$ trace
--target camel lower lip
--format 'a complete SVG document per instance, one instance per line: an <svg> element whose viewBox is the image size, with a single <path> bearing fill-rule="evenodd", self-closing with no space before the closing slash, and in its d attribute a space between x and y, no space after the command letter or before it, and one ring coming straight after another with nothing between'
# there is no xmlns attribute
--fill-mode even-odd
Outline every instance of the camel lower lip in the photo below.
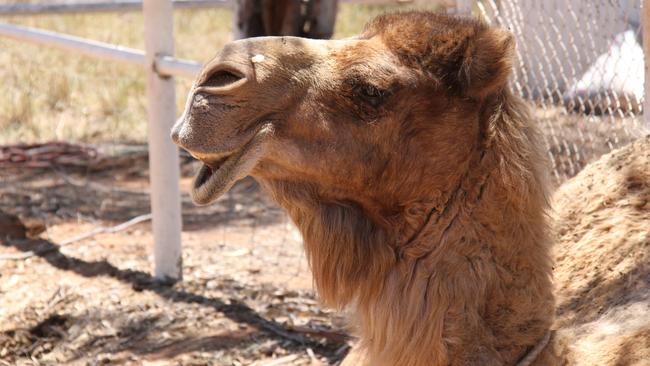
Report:
<svg viewBox="0 0 650 366"><path fill-rule="evenodd" d="M217 172L224 163L230 156L230 155L221 159L216 162L208 163L203 163L201 168L195 179L194 187L199 188L207 182L208 182L211 177Z"/></svg>
<svg viewBox="0 0 650 366"><path fill-rule="evenodd" d="M204 163L195 178L192 186L191 193L192 200L197 204L202 205L208 204L214 201L230 189L236 181L247 176L256 164L262 154L263 146L266 136L270 134L271 128L261 128L243 147L215 161L209 161Z"/></svg>
<svg viewBox="0 0 650 366"><path fill-rule="evenodd" d="M212 201L218 194L221 187L227 184L230 177L232 163L229 161L237 157L238 153L236 152L216 161L208 163L204 162L199 171L195 177L192 188L192 197L195 202L199 204L206 204Z"/></svg>

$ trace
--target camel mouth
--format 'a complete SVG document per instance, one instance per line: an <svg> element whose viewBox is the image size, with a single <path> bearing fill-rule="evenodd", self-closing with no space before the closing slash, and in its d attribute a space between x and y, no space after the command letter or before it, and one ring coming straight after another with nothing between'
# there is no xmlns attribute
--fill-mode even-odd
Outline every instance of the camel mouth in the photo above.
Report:
<svg viewBox="0 0 650 366"><path fill-rule="evenodd" d="M239 180L247 176L252 170L262 156L267 135L270 134L271 128L264 127L254 134L252 138L239 149L229 153L220 154L217 158L213 157L209 159L200 159L203 163L194 179L191 190L191 197L194 203L200 205L206 205L212 203L224 194Z"/></svg>
<svg viewBox="0 0 650 366"><path fill-rule="evenodd" d="M193 188L197 189L201 187L210 180L210 179L221 167L228 159L233 154L229 154L221 158L216 160L204 161L199 171L196 176L194 181Z"/></svg>

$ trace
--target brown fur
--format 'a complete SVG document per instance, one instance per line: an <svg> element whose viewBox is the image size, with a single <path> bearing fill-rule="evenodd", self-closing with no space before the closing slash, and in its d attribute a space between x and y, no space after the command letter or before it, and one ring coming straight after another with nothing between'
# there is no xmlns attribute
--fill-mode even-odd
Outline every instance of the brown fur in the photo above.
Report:
<svg viewBox="0 0 650 366"><path fill-rule="evenodd" d="M253 65L254 77L235 91L222 92L214 98L210 115L198 114L191 105L174 132L175 141L208 162L213 153L232 151L231 145L259 126L273 132L263 147L258 163L250 172L287 211L301 231L319 295L327 305L350 310L359 341L344 365L513 365L546 334L553 321L554 300L551 289L545 167L539 140L525 105L508 91L506 82L511 70L513 42L511 34L475 21L422 12L380 16L356 39L328 42L279 38L241 41L226 48L206 69L196 85L208 84L224 61L246 64L245 58L256 53L265 54L265 62ZM538 359L539 364L556 363L551 346Z"/></svg>
<svg viewBox="0 0 650 366"><path fill-rule="evenodd" d="M556 327L561 328L559 336L566 340L572 365L650 365L650 150L650 135L602 157L558 189L553 197L555 231L558 235L558 242L555 246L557 294L558 303Z"/></svg>
<svg viewBox="0 0 650 366"><path fill-rule="evenodd" d="M369 355L368 364L379 365L511 364L540 339L552 322L553 299L550 287L550 260L548 255L541 167L525 160L532 158L542 161L538 152L529 149L536 146L532 129L527 131L517 116L511 116L513 106L498 104L504 110L487 123L503 125L490 133L491 147L474 151L461 176L452 181L450 189L426 200L428 204L417 202L401 207L402 212L383 218L385 227L375 224L355 202L331 201L318 187L279 181L263 182L278 201L287 209L303 234L317 289L325 303L341 308L352 304L361 337L360 348Z"/></svg>

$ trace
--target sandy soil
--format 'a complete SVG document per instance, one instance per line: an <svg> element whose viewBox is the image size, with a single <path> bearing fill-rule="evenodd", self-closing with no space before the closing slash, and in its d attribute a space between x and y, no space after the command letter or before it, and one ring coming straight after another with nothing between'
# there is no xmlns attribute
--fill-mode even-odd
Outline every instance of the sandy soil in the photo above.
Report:
<svg viewBox="0 0 650 366"><path fill-rule="evenodd" d="M340 359L347 351L347 339L341 317L321 308L315 299L298 235L280 210L266 201L253 180L247 178L216 204L206 207L196 207L183 195L184 228L183 235L183 281L171 286L156 282L151 276L150 250L153 241L149 223L142 223L115 234L102 234L61 247L57 244L102 226L111 226L149 211L145 160L127 166L96 173L55 169L2 171L0 178L0 211L17 215L29 226L47 228L35 239L2 241L0 252L0 364L160 364L265 365L267 361L278 359L287 365L328 364ZM183 178L183 187L189 185L189 178Z"/></svg>

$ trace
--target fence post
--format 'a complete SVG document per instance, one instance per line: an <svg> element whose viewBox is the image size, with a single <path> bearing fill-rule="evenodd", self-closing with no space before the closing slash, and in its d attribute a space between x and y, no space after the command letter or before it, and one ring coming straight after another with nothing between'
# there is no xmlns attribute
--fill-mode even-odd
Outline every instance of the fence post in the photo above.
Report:
<svg viewBox="0 0 650 366"><path fill-rule="evenodd" d="M143 5L147 77L148 127L150 179L151 189L151 203L153 222L155 277L162 280L181 280L182 266L180 234L181 230L181 219L179 179L180 175L178 150L169 137L170 131L176 116L175 84L173 77L161 77L155 70L156 57L173 56L173 24L171 0L144 0Z"/></svg>
<svg viewBox="0 0 650 366"><path fill-rule="evenodd" d="M646 130L650 130L650 0L643 0L641 11L641 29L643 33L643 57L645 64L645 81L643 87L643 120Z"/></svg>

